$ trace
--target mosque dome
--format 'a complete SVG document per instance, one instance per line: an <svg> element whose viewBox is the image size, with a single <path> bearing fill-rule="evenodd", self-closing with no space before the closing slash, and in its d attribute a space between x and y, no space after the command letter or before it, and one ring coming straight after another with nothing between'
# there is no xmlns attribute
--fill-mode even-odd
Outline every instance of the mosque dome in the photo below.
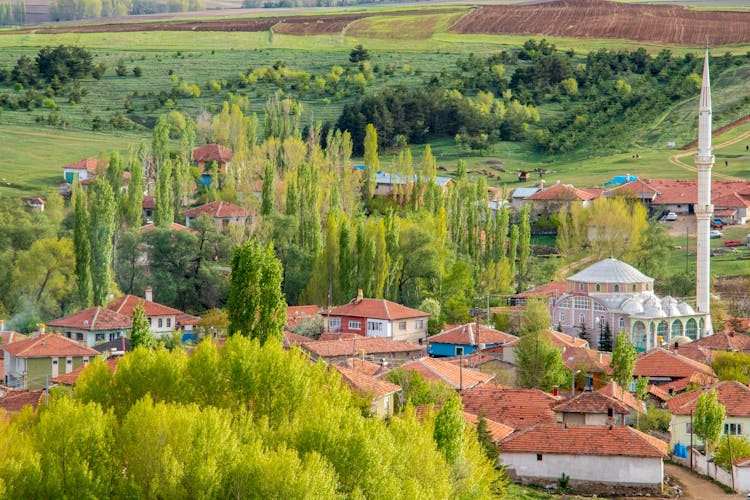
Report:
<svg viewBox="0 0 750 500"><path fill-rule="evenodd" d="M639 314L644 312L644 308L640 301L636 300L635 298L631 297L624 301L620 308L625 312L629 314Z"/></svg>
<svg viewBox="0 0 750 500"><path fill-rule="evenodd" d="M680 301L677 305L677 309L678 309L681 315L694 315L695 313L694 309L687 303L683 301Z"/></svg>
<svg viewBox="0 0 750 500"><path fill-rule="evenodd" d="M662 299L662 308L667 316L677 316L682 315L678 308L678 300L670 296L667 296Z"/></svg>
<svg viewBox="0 0 750 500"><path fill-rule="evenodd" d="M660 301L656 296L652 296L643 304L644 310L644 315L648 317L657 318L662 318L667 316L663 309L662 305Z"/></svg>
<svg viewBox="0 0 750 500"><path fill-rule="evenodd" d="M680 335L682 336L677 336L672 338L672 342L681 345L686 344L692 342L692 341L693 340L686 336Z"/></svg>
<svg viewBox="0 0 750 500"><path fill-rule="evenodd" d="M632 266L626 263L610 257L610 258L600 261L588 267L574 275L568 278L569 281L591 283L635 284L646 283L651 283L655 281Z"/></svg>

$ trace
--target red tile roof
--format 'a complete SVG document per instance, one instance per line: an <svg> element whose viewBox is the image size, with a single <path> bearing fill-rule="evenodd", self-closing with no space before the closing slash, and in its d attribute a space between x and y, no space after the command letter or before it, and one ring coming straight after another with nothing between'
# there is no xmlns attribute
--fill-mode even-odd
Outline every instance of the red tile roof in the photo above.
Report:
<svg viewBox="0 0 750 500"><path fill-rule="evenodd" d="M750 203L747 199L735 192L733 192L720 197L716 199L711 199L715 207L726 208L745 208L750 207Z"/></svg>
<svg viewBox="0 0 750 500"><path fill-rule="evenodd" d="M406 371L415 371L421 374L427 380L439 381L447 384L456 389L468 389L476 386L485 384L494 378L494 374L489 374L466 368L462 368L451 363L433 358L425 357L404 364L401 368Z"/></svg>
<svg viewBox="0 0 750 500"><path fill-rule="evenodd" d="M108 309L131 318L133 317L135 307L140 304L143 306L146 317L163 316L175 316L183 314L182 311L151 301L147 301L140 297L132 295L126 295L116 299L107 306Z"/></svg>
<svg viewBox="0 0 750 500"><path fill-rule="evenodd" d="M304 306L287 306L286 311L286 319L287 317L286 327L288 330L292 330L305 321L318 315L321 309L316 305L306 305Z"/></svg>
<svg viewBox="0 0 750 500"><path fill-rule="evenodd" d="M623 403L607 395L597 392L586 391L565 400L553 407L554 412L562 412L606 414L610 408L615 414L627 415L632 410Z"/></svg>
<svg viewBox="0 0 750 500"><path fill-rule="evenodd" d="M664 402L669 401L673 396L668 393L669 392L660 387L653 384L648 385L648 392L654 397Z"/></svg>
<svg viewBox="0 0 750 500"><path fill-rule="evenodd" d="M564 350L564 349L572 347L579 348L588 348L589 344L586 340L551 329L549 329L545 332L553 344ZM515 345L518 341L516 340L507 345Z"/></svg>
<svg viewBox="0 0 750 500"><path fill-rule="evenodd" d="M553 297L559 297L566 293L568 285L567 282L554 281L539 286L535 288L510 296L516 299L524 299L538 297L542 297L546 298Z"/></svg>
<svg viewBox="0 0 750 500"><path fill-rule="evenodd" d="M82 345L75 341L59 335L50 333L39 335L38 337L20 341L5 345L2 348L14 356L26 358L51 357L74 356L96 356L100 354L97 351L91 348Z"/></svg>
<svg viewBox="0 0 750 500"><path fill-rule="evenodd" d="M86 158L73 163L62 167L64 169L85 170L91 174L96 174L97 169L100 161L95 158ZM108 165L106 162L102 165L106 167Z"/></svg>
<svg viewBox="0 0 750 500"><path fill-rule="evenodd" d="M303 349L319 357L325 358L343 356L353 356L358 355L360 351L364 351L365 355L373 355L397 353L405 353L409 355L417 354L423 352L423 347L412 345L384 338L356 336L357 338L334 340L322 340L316 341L310 340L302 344Z"/></svg>
<svg viewBox="0 0 750 500"><path fill-rule="evenodd" d="M678 352L687 346L698 346L713 350L730 351L750 351L750 335L739 333L720 332L709 336L698 339L686 345L680 346Z"/></svg>
<svg viewBox="0 0 750 500"><path fill-rule="evenodd" d="M514 428L484 417L487 425L487 429L491 436L494 443L498 443L514 432ZM480 417L478 415L464 411L463 414L466 421L470 423L475 427L479 424Z"/></svg>
<svg viewBox="0 0 750 500"><path fill-rule="evenodd" d="M54 383L69 386L74 386L76 383L79 376L88 365L89 364L83 364L69 373L53 377L50 381ZM107 366L112 373L115 373L119 357L112 357L106 360Z"/></svg>
<svg viewBox="0 0 750 500"><path fill-rule="evenodd" d="M246 209L237 205L223 201L216 201L186 210L180 213L184 216L196 217L205 214L213 218L248 217L249 213Z"/></svg>
<svg viewBox="0 0 750 500"><path fill-rule="evenodd" d="M703 393L712 390L716 390L718 401L726 407L726 412L727 416L736 417L750 417L750 388L736 381L722 381L708 387L677 395L667 402L668 409L674 415L688 415L696 408L698 397Z"/></svg>
<svg viewBox="0 0 750 500"><path fill-rule="evenodd" d="M155 209L156 203L156 198L153 196L144 195L142 203L142 208L145 209Z"/></svg>
<svg viewBox="0 0 750 500"><path fill-rule="evenodd" d="M200 322L201 318L196 316L191 315L186 313L181 313L175 316L175 320L177 325L179 326L196 325Z"/></svg>
<svg viewBox="0 0 750 500"><path fill-rule="evenodd" d="M617 195L628 193L632 193L643 198L648 195L649 199L658 194L658 190L641 179L637 179L635 180L614 188L610 190L610 193Z"/></svg>
<svg viewBox="0 0 750 500"><path fill-rule="evenodd" d="M622 387L614 381L610 381L603 387L596 391L623 403L634 411L642 413L645 411L644 404L643 402L638 400L630 391L623 391Z"/></svg>
<svg viewBox="0 0 750 500"><path fill-rule="evenodd" d="M156 229L158 227L154 223L150 223L143 226L139 228L140 233L145 233L150 232ZM193 231L189 228L181 224L173 222L170 227L170 230L175 231L182 231L186 230L189 231Z"/></svg>
<svg viewBox="0 0 750 500"><path fill-rule="evenodd" d="M0 397L0 409L4 409L9 414L17 413L27 406L31 406L35 410L41 402L45 394L45 390L13 390L9 391Z"/></svg>
<svg viewBox="0 0 750 500"><path fill-rule="evenodd" d="M527 200L540 201L588 201L598 197L597 193L586 190L575 188L573 185L560 183L539 191L526 198Z"/></svg>
<svg viewBox="0 0 750 500"><path fill-rule="evenodd" d="M289 331L284 331L283 346L286 350L294 346L299 346L303 343L312 340L308 337L302 336Z"/></svg>
<svg viewBox="0 0 750 500"><path fill-rule="evenodd" d="M611 374L612 370L610 366L611 359L611 355L587 348L583 347L567 347L563 353L562 358L568 369L582 369L589 373L600 373Z"/></svg>
<svg viewBox="0 0 750 500"><path fill-rule="evenodd" d="M355 357L346 359L345 366L348 368L363 374L371 376L377 376L389 370L388 368L381 365L382 364L375 363Z"/></svg>
<svg viewBox="0 0 750 500"><path fill-rule="evenodd" d="M465 410L477 414L483 414L488 418L516 429L525 429L540 423L554 423L555 417L552 408L558 401L555 397L536 389L524 389L503 387L491 384L485 384L460 392Z"/></svg>
<svg viewBox="0 0 750 500"><path fill-rule="evenodd" d="M621 426L567 426L560 424L541 424L513 434L500 444L501 453L541 453L571 455L620 456L663 458L668 455L668 444L630 427Z"/></svg>
<svg viewBox="0 0 750 500"><path fill-rule="evenodd" d="M383 299L364 298L360 301L354 300L347 304L336 307L329 312L324 312L323 315L334 316L347 316L386 320L396 320L416 318L425 318L429 317L429 313L409 308L400 304Z"/></svg>
<svg viewBox="0 0 750 500"><path fill-rule="evenodd" d="M645 181L651 186L659 192L654 202L656 204L693 204L697 203L697 180L675 180L653 179ZM743 181L712 181L711 191L714 200L718 200L729 194L736 193L743 195L750 193L750 183Z"/></svg>
<svg viewBox="0 0 750 500"><path fill-rule="evenodd" d="M718 377L699 372L695 372L688 377L674 380L662 386L664 388L669 391L671 389L673 393L684 391L689 386L694 386L707 387L719 381Z"/></svg>
<svg viewBox="0 0 750 500"><path fill-rule="evenodd" d="M649 377L668 377L674 379L688 377L697 371L710 375L714 375L713 370L708 366L686 357L668 350L661 348L656 348L638 356L636 362L633 373L634 377L642 376Z"/></svg>
<svg viewBox="0 0 750 500"><path fill-rule="evenodd" d="M65 317L50 321L46 324L51 327L64 328L72 328L89 331L99 331L112 330L132 327L132 321L131 317L125 315L103 307L95 306Z"/></svg>
<svg viewBox="0 0 750 500"><path fill-rule="evenodd" d="M203 162L217 161L218 162L226 162L231 161L233 154L232 150L230 148L217 144L208 144L195 148L193 151L193 157L194 161Z"/></svg>
<svg viewBox="0 0 750 500"><path fill-rule="evenodd" d="M0 331L0 360L3 356L2 353L2 346L5 345L22 340L25 340L29 338L27 335L21 334L17 332L11 331Z"/></svg>
<svg viewBox="0 0 750 500"><path fill-rule="evenodd" d="M400 386L387 381L370 376L344 366L333 365L338 370L344 380L354 389L374 399L382 397L402 390Z"/></svg>
<svg viewBox="0 0 750 500"><path fill-rule="evenodd" d="M477 335L477 325L474 323L466 323L468 324L447 327L440 333L429 338L429 343L438 343L476 346L478 343L487 345L490 344L504 344L518 339L518 337L506 333L483 325L479 327L479 335Z"/></svg>

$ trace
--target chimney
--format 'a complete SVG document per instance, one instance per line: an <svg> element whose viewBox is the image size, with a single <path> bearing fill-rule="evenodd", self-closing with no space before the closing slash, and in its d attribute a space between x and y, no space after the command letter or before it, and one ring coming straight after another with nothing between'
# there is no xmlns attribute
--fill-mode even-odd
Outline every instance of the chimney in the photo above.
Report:
<svg viewBox="0 0 750 500"><path fill-rule="evenodd" d="M145 290L145 300L149 302L153 302L153 291L151 286L147 286Z"/></svg>
<svg viewBox="0 0 750 500"><path fill-rule="evenodd" d="M363 301L363 292L361 288L357 290L358 291L355 304L356 302L357 304Z"/></svg>
<svg viewBox="0 0 750 500"><path fill-rule="evenodd" d="M5 321L1 319L0 320L0 332L6 331L5 330Z"/></svg>
<svg viewBox="0 0 750 500"><path fill-rule="evenodd" d="M553 390L553 396L557 397L558 395L559 397L559 391L557 387L556 386Z"/></svg>

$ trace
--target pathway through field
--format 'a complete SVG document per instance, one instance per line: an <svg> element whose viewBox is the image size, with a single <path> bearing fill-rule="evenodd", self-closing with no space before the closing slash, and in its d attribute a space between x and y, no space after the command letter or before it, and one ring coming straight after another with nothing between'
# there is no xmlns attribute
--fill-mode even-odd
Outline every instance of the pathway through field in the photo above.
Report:
<svg viewBox="0 0 750 500"><path fill-rule="evenodd" d="M682 158L696 154L696 150L692 149L691 150L673 155L669 158L669 162L679 167L692 172L697 172L697 168L682 161L681 160ZM734 138L717 145L712 149L717 150L744 140L750 137L750 130ZM721 173L717 173L715 169L712 169L712 177L719 180L730 181L742 181L747 180L741 178Z"/></svg>

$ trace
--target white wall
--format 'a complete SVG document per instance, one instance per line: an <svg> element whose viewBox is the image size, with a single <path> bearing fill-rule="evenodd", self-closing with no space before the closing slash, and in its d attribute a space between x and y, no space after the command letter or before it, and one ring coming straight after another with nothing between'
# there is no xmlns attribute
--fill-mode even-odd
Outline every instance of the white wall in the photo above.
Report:
<svg viewBox="0 0 750 500"><path fill-rule="evenodd" d="M746 467L739 468L734 466L733 467L735 486L735 490L742 492L746 492L750 491L750 468Z"/></svg>
<svg viewBox="0 0 750 500"><path fill-rule="evenodd" d="M691 446L690 434L686 431L691 420L689 415L673 415L670 424L670 449L673 449L676 443L686 446ZM744 418L727 416L725 424L742 424L742 436L750 436L750 418ZM693 440L692 445L697 446L703 443L697 436L693 435Z"/></svg>
<svg viewBox="0 0 750 500"><path fill-rule="evenodd" d="M614 483L630 485L661 485L663 478L663 461L659 458L647 458L616 456L585 456L554 454L542 454L542 460L538 462L536 453L514 453L501 451L500 457L503 464L509 469L514 469L516 475L521 478L536 479L544 479L555 481L564 473L569 475L571 480L588 481L602 483Z"/></svg>

